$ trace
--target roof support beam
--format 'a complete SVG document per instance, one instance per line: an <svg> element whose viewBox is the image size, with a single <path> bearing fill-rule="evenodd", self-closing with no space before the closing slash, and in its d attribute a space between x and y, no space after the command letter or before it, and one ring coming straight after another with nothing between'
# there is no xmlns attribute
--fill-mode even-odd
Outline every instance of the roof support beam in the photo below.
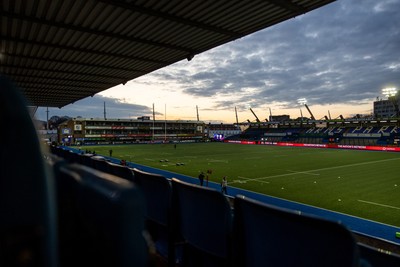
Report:
<svg viewBox="0 0 400 267"><path fill-rule="evenodd" d="M297 13L300 14L307 12L308 11L304 8L300 6L293 3L291 2L293 1L283 0L269 0L267 1L275 5L286 9Z"/></svg>
<svg viewBox="0 0 400 267"><path fill-rule="evenodd" d="M22 66L8 65L7 65L5 69L8 68L19 70L24 70L32 72L40 72L40 76L37 77L41 77L46 74L44 73L49 73L65 75L71 75L80 76L84 78L86 81L88 75L92 78L97 79L112 79L117 82L122 81L126 81L127 77L123 77L114 75L109 75L103 74L99 75L92 73L88 74L80 72L71 70L67 71L58 70L49 68L40 68L36 67L34 68ZM53 76L57 79L58 79L57 75Z"/></svg>
<svg viewBox="0 0 400 267"><path fill-rule="evenodd" d="M95 84L97 84L100 86L112 86L115 84L111 82L102 82L98 80L92 80L90 81L86 79L75 79L77 78L71 79L56 77L49 77L49 76L45 74L40 76L40 79L45 81L49 81L49 83L54 84L54 81L61 81L65 82L69 85L75 83ZM39 78L35 75L19 74L12 74L14 78L15 77L16 77L24 79L24 78L29 79L33 79L37 80ZM11 74L6 72L5 75Z"/></svg>
<svg viewBox="0 0 400 267"><path fill-rule="evenodd" d="M94 91L97 90L103 87L97 86L86 86L67 84L58 82L54 82L50 84L48 83L44 83L40 81L31 82L27 81L18 81L19 86L20 85L24 84L23 88L77 88L76 92L77 91L82 90L93 89Z"/></svg>
<svg viewBox="0 0 400 267"><path fill-rule="evenodd" d="M125 9L155 17L160 17L164 19L178 23L187 26L189 26L221 34L229 36L236 36L241 35L241 33L224 29L218 27L214 27L200 22L182 18L181 17L177 17L173 15L157 11L151 9L136 5L132 3L128 3L124 1L114 0L99 0L107 4L111 4Z"/></svg>
<svg viewBox="0 0 400 267"><path fill-rule="evenodd" d="M117 34L103 31L99 31L94 29L80 27L70 24L58 23L60 22L46 20L20 14L16 14L8 12L4 12L2 15L11 19L14 19L31 23L35 23L48 26L49 27L55 27L59 29L70 30L77 32L82 32L91 34L97 37L105 37L139 43L150 45L157 47L181 51L188 53L194 53L191 49L174 45L148 40L140 38Z"/></svg>
<svg viewBox="0 0 400 267"><path fill-rule="evenodd" d="M118 60L122 60L126 59L140 61L144 62L148 62L165 65L169 63L166 61L152 59L135 56L119 54L115 53L107 52L102 52L94 51L89 49L77 48L63 45L44 43L46 42L40 42L32 40L27 40L16 38L2 36L2 41L13 42L20 43L28 45L36 45L42 47L64 50L70 52L77 52L85 54L89 54L101 56L106 56L118 59Z"/></svg>
<svg viewBox="0 0 400 267"><path fill-rule="evenodd" d="M93 68L101 68L109 71L111 69L116 71L133 72L142 74L146 74L146 72L138 69L123 68L109 65L93 64L88 63L84 62L80 62L68 60L63 60L50 58L31 56L24 55L20 54L2 53L3 57L14 57L20 59L33 60L37 62L43 61L44 62L49 63L53 63L57 64L60 63L65 65L67 64L86 67Z"/></svg>

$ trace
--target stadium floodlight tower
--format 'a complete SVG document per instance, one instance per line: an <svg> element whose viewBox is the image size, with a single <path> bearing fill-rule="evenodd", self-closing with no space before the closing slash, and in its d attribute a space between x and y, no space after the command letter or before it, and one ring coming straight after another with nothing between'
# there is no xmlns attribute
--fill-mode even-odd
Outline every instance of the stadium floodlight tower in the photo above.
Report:
<svg viewBox="0 0 400 267"><path fill-rule="evenodd" d="M397 92L397 88L393 87L387 87L389 88L384 88L382 89L382 93L387 97L389 101L391 101L394 108L395 115L394 113L393 116L400 117L399 102L398 104L399 99L400 98L396 97L398 90Z"/></svg>
<svg viewBox="0 0 400 267"><path fill-rule="evenodd" d="M300 98L296 101L300 104L305 106L308 111L310 115L312 120L315 120L315 118L309 107L308 107L306 98Z"/></svg>
<svg viewBox="0 0 400 267"><path fill-rule="evenodd" d="M396 96L397 92L397 88L393 87L388 87L390 88L383 88L382 91L383 95L384 95L389 98L395 96Z"/></svg>
<svg viewBox="0 0 400 267"><path fill-rule="evenodd" d="M306 98L299 98L298 100L297 98L297 103L301 105L305 105L307 102Z"/></svg>

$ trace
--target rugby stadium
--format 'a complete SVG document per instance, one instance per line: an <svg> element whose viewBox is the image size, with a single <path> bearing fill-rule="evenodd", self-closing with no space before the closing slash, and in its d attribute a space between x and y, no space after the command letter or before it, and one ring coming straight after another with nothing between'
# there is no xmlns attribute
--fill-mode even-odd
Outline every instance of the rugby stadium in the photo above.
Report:
<svg viewBox="0 0 400 267"><path fill-rule="evenodd" d="M55 0L1 1L0 83L1 157L1 205L0 266L66 267L73 266L305 266L400 266L400 253L399 150L399 118L338 119L283 121L260 121L213 127L200 121L157 121L153 118L119 119L73 118L58 127L56 140L43 140L34 124L33 116L38 107L62 107L183 60L191 61L196 55L309 12L315 12L334 0L205 1ZM221 190L223 176L227 181L226 191Z"/></svg>

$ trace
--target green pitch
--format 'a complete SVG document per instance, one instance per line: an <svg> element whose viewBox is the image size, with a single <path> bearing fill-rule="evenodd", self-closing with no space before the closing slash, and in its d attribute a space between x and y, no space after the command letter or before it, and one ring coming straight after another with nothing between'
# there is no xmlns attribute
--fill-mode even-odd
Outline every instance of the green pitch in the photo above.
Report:
<svg viewBox="0 0 400 267"><path fill-rule="evenodd" d="M210 181L220 182L223 176L228 176L228 185L319 207L348 214L400 227L400 153L376 152L345 150L284 147L214 143L203 143L201 144L178 144L175 150L174 144L106 146L83 147L83 149L95 150L97 154L109 156L109 149L113 150L113 157L190 176L197 177L200 171L213 170Z"/></svg>

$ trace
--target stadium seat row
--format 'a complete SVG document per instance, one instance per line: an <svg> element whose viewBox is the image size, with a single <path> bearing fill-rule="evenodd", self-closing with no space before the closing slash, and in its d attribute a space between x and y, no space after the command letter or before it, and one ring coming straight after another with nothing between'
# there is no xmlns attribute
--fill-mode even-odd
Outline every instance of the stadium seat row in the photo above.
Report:
<svg viewBox="0 0 400 267"><path fill-rule="evenodd" d="M58 208L59 250L60 266L74 266L78 264L82 266L146 266L149 259L149 250L143 233L145 229L144 220L144 206L141 192L133 183L125 179L79 164L64 164L60 162L52 163L55 174L55 179Z"/></svg>
<svg viewBox="0 0 400 267"><path fill-rule="evenodd" d="M399 129L397 126L387 125L385 126L376 126L360 127L345 126L329 127L295 128L291 127L287 128L258 128L250 127L240 134L227 137L225 140L263 141L268 142L289 142L302 143L319 144L333 142L328 140L334 137L334 142L340 144L363 145L371 146L384 145L396 145L395 139L398 133Z"/></svg>
<svg viewBox="0 0 400 267"><path fill-rule="evenodd" d="M147 224L160 253L169 260L169 266L173 266L177 263L183 263L183 266L397 266L400 261L399 256L386 254L373 248L364 245L356 244L352 233L339 223L283 209L240 196L235 197L233 207L229 204L227 200L219 191L184 182L174 178L170 180L160 175L133 169L135 180L145 195Z"/></svg>

